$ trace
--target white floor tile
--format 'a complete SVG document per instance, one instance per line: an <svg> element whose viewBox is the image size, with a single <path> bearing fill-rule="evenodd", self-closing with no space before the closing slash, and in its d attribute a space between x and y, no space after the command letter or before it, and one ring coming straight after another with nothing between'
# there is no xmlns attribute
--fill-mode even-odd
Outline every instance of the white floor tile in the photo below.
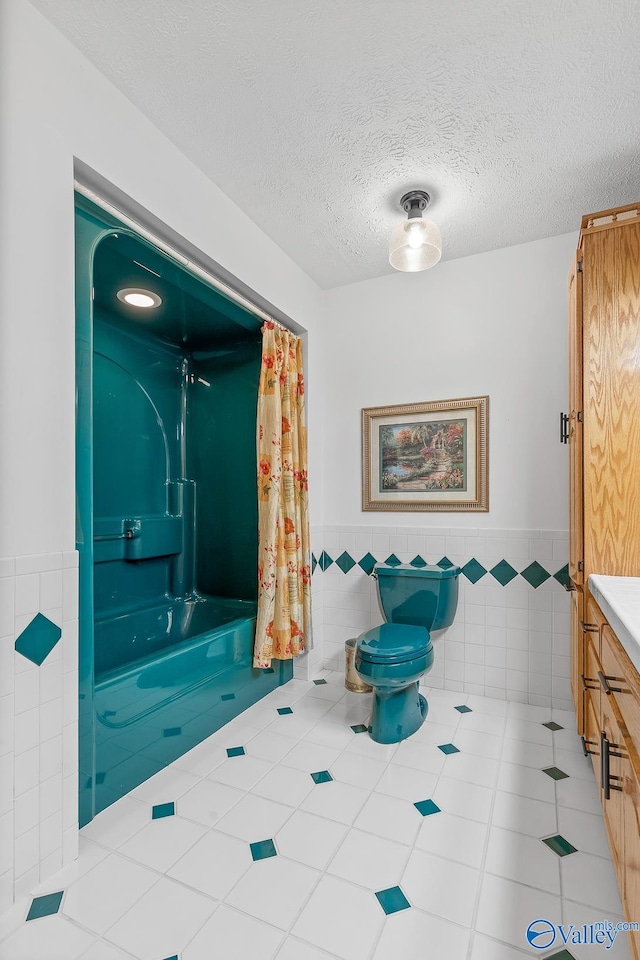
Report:
<svg viewBox="0 0 640 960"><path fill-rule="evenodd" d="M200 839L167 873L170 877L211 897L218 899L223 899L253 863L248 842L212 830Z"/></svg>
<svg viewBox="0 0 640 960"><path fill-rule="evenodd" d="M484 871L559 895L560 891L560 858L543 844L540 840L493 826L490 831Z"/></svg>
<svg viewBox="0 0 640 960"><path fill-rule="evenodd" d="M383 924L385 915L377 900L372 892L326 875L321 880L291 931L293 935L300 938L345 960L367 960Z"/></svg>
<svg viewBox="0 0 640 960"><path fill-rule="evenodd" d="M435 722L432 717L428 715L424 723L410 739L411 743L430 743L436 745L450 742L455 738L460 717L461 716L452 710L452 717L450 722L446 724Z"/></svg>
<svg viewBox="0 0 640 960"><path fill-rule="evenodd" d="M555 804L541 801L498 790L495 797L492 821L493 825L508 830L520 832L536 838L540 838L555 834L558 830Z"/></svg>
<svg viewBox="0 0 640 960"><path fill-rule="evenodd" d="M630 934L625 932L616 932L612 947L607 940L607 950L602 946L571 944L570 951L577 960L592 960L599 955L607 960L632 960L631 948L629 941L630 937L640 938L640 933L636 932ZM579 929L584 925L590 925L600 920L610 920L615 926L622 918L605 910L595 911L593 907L567 900L563 900L563 919L565 926L571 925Z"/></svg>
<svg viewBox="0 0 640 960"><path fill-rule="evenodd" d="M316 785L308 772L282 764L278 764L255 785L252 792L257 795L291 806L296 807L300 804Z"/></svg>
<svg viewBox="0 0 640 960"><path fill-rule="evenodd" d="M605 860L587 853L578 852L561 858L561 867L563 896L567 899L588 905L599 911L609 911L620 916L623 913L613 866L610 860Z"/></svg>
<svg viewBox="0 0 640 960"><path fill-rule="evenodd" d="M579 779L589 781L591 784L594 780L594 772L591 757L585 757L583 753L578 753L574 751L559 749L556 747L554 755L554 764L570 776Z"/></svg>
<svg viewBox="0 0 640 960"><path fill-rule="evenodd" d="M255 862L238 882L225 899L228 904L259 919L285 930L289 927L309 897L321 875L318 871L280 856L276 856Z"/></svg>
<svg viewBox="0 0 640 960"><path fill-rule="evenodd" d="M206 776L216 767L226 759L226 750L206 739L174 762L176 768L196 776Z"/></svg>
<svg viewBox="0 0 640 960"><path fill-rule="evenodd" d="M82 954L80 960L132 960L131 954L122 951L116 947L103 941L96 941L86 952Z"/></svg>
<svg viewBox="0 0 640 960"><path fill-rule="evenodd" d="M294 812L292 808L252 794L248 794L242 799L217 824L216 829L251 843L272 838Z"/></svg>
<svg viewBox="0 0 640 960"><path fill-rule="evenodd" d="M44 894L68 889L70 885L76 882L97 864L109 855L109 850L80 835L79 840L79 857L49 878L38 885L33 891L33 896L39 896Z"/></svg>
<svg viewBox="0 0 640 960"><path fill-rule="evenodd" d="M541 769L553 765L553 746L545 745L514 739L505 738L503 746L502 761L522 765L537 769Z"/></svg>
<svg viewBox="0 0 640 960"><path fill-rule="evenodd" d="M431 798L438 779L438 775L402 766L391 762L386 766L383 774L375 785L375 792L407 800L413 803L422 800Z"/></svg>
<svg viewBox="0 0 640 960"><path fill-rule="evenodd" d="M590 781L569 777L556 782L555 789L559 807L563 807L602 816L602 809L597 785L594 779Z"/></svg>
<svg viewBox="0 0 640 960"><path fill-rule="evenodd" d="M347 829L345 825L298 809L275 835L275 844L281 855L319 869L324 869L345 835Z"/></svg>
<svg viewBox="0 0 640 960"><path fill-rule="evenodd" d="M369 798L354 822L354 826L358 829L405 844L413 844L423 819L414 806L406 801L374 792Z"/></svg>
<svg viewBox="0 0 640 960"><path fill-rule="evenodd" d="M265 731L263 731L252 738L249 742L246 748L247 755L252 756L275 763L279 762L292 748L291 739L278 734Z"/></svg>
<svg viewBox="0 0 640 960"><path fill-rule="evenodd" d="M462 752L471 754L478 757L494 759L500 759L502 748L502 738L497 736L478 731L466 730L459 729L457 732L453 741L456 747Z"/></svg>
<svg viewBox="0 0 640 960"><path fill-rule="evenodd" d="M375 741L366 733L354 734L354 735L344 751L348 754L355 754L360 756L364 756L387 763L393 760L401 744L382 744Z"/></svg>
<svg viewBox="0 0 640 960"><path fill-rule="evenodd" d="M272 769L273 764L257 757L246 755L228 758L211 772L208 778L243 790L249 790Z"/></svg>
<svg viewBox="0 0 640 960"><path fill-rule="evenodd" d="M338 748L333 748L309 742L305 740L292 748L283 761L286 765L308 773L331 769L331 765L337 760L342 751Z"/></svg>
<svg viewBox="0 0 640 960"><path fill-rule="evenodd" d="M549 709L545 707L534 706L529 704L515 702L509 702L508 713L508 718L516 718L533 722L538 722L543 723L550 719L549 713Z"/></svg>
<svg viewBox="0 0 640 960"><path fill-rule="evenodd" d="M485 824L489 822L494 792L492 788L470 783L463 784L459 780L443 777L439 779L432 797L441 810L455 815L468 818Z"/></svg>
<svg viewBox="0 0 640 960"><path fill-rule="evenodd" d="M375 892L398 885L400 881L410 853L410 847L352 828L348 833L327 869L328 873L367 888Z"/></svg>
<svg viewBox="0 0 640 960"><path fill-rule="evenodd" d="M158 875L150 870L132 862L117 854L111 854L68 889L62 901L61 912L81 925L101 934L109 928L145 893L158 881Z"/></svg>
<svg viewBox="0 0 640 960"><path fill-rule="evenodd" d="M467 783L471 783L487 787L494 787L497 779L499 764L497 760L473 756L473 755L462 753L447 755L443 773L444 777L458 780Z"/></svg>
<svg viewBox="0 0 640 960"><path fill-rule="evenodd" d="M155 870L163 873L188 851L205 833L205 827L177 816L171 816L150 821L143 829L119 847L119 853Z"/></svg>
<svg viewBox="0 0 640 960"><path fill-rule="evenodd" d="M345 824L352 824L370 794L368 791L351 785L333 781L333 782L318 784L302 803L300 809L309 813L314 813Z"/></svg>
<svg viewBox="0 0 640 960"><path fill-rule="evenodd" d="M328 960L329 955L325 952L321 951L310 945L298 939L288 936L277 955L276 960Z"/></svg>
<svg viewBox="0 0 640 960"><path fill-rule="evenodd" d="M176 802L176 813L180 816L197 822L209 827L213 825L244 797L244 791L211 780L203 779Z"/></svg>
<svg viewBox="0 0 640 960"><path fill-rule="evenodd" d="M466 960L470 931L436 917L428 915L415 908L411 908L392 915L386 919L383 931L373 956L373 960L425 960L429 956L451 960Z"/></svg>
<svg viewBox="0 0 640 960"><path fill-rule="evenodd" d="M486 733L495 736L503 736L506 721L504 716L498 716L476 711L471 713L463 714L460 720L457 732L472 730L482 733Z"/></svg>
<svg viewBox="0 0 640 960"><path fill-rule="evenodd" d="M425 816L414 846L418 849L477 868L481 868L487 834L487 825L445 812Z"/></svg>
<svg viewBox="0 0 640 960"><path fill-rule="evenodd" d="M480 876L478 871L467 866L420 851L415 850L410 857L400 885L411 903L423 910L436 916L467 927L471 925Z"/></svg>
<svg viewBox="0 0 640 960"><path fill-rule="evenodd" d="M82 828L80 836L94 841L115 850L120 844L139 831L151 817L151 805L135 800L129 795L120 799L117 803L107 808L100 813L88 824Z"/></svg>
<svg viewBox="0 0 640 960"><path fill-rule="evenodd" d="M316 743L337 749L341 749L345 747L357 736L363 736L354 734L350 727L342 722L331 722L324 719L309 732L305 740L310 743ZM291 749L291 740L289 743Z"/></svg>
<svg viewBox="0 0 640 960"><path fill-rule="evenodd" d="M214 911L216 905L211 899L166 878L161 878L132 908L128 913L107 932L106 939L139 957L163 957L180 953Z"/></svg>
<svg viewBox="0 0 640 960"><path fill-rule="evenodd" d="M503 762L500 767L498 777L497 786L499 790L526 797L546 802L555 803L555 782L549 776L538 770L518 764Z"/></svg>
<svg viewBox="0 0 640 960"><path fill-rule="evenodd" d="M585 813L577 810L558 806L558 832L576 847L579 851L610 859L610 852L603 819L601 815Z"/></svg>
<svg viewBox="0 0 640 960"><path fill-rule="evenodd" d="M409 767L414 770L420 770L438 775L442 772L445 761L445 755L433 744L418 743L410 739L402 742L394 753L393 762L400 765Z"/></svg>
<svg viewBox="0 0 640 960"><path fill-rule="evenodd" d="M504 735L507 739L524 741L530 743L535 743L546 746L552 746L553 742L552 737L552 733L549 729L544 727L541 722L534 722L509 715L507 719Z"/></svg>
<svg viewBox="0 0 640 960"><path fill-rule="evenodd" d="M473 942L471 951L470 960L516 960L519 958L531 957L531 952L516 951L512 946L508 946L495 940L486 937L476 932L473 937Z"/></svg>
<svg viewBox="0 0 640 960"><path fill-rule="evenodd" d="M559 898L540 890L485 873L483 878L476 922L476 930L483 934L511 944L531 955L531 951L526 936L526 930L532 921L539 918L544 918L555 924L560 923L562 918Z"/></svg>
<svg viewBox="0 0 640 960"><path fill-rule="evenodd" d="M0 956L9 960L59 960L75 960L85 952L94 940L93 935L79 928L59 914L24 923L0 947Z"/></svg>
<svg viewBox="0 0 640 960"><path fill-rule="evenodd" d="M387 768L386 762L369 757L345 752L335 761L331 765L330 770L333 777L338 781L369 789L374 788Z"/></svg>
<svg viewBox="0 0 640 960"><path fill-rule="evenodd" d="M223 904L218 907L212 917L208 920L182 952L180 960L211 960L218 957L227 960L272 960L282 939L282 931L237 911Z"/></svg>
<svg viewBox="0 0 640 960"><path fill-rule="evenodd" d="M474 694L470 694L464 699L460 701L470 707L473 711L500 717L506 717L508 705L506 701L487 697L478 696Z"/></svg>
<svg viewBox="0 0 640 960"><path fill-rule="evenodd" d="M138 786L129 795L130 797L153 805L170 801L175 801L199 782L201 774L192 774L171 764Z"/></svg>

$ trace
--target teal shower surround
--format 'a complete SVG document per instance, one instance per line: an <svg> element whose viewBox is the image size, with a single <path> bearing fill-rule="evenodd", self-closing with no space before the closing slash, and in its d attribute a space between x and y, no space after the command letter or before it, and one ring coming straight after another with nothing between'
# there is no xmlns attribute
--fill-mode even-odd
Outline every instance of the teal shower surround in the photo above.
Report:
<svg viewBox="0 0 640 960"><path fill-rule="evenodd" d="M269 672L251 667L257 592L257 525L255 419L261 354L260 321L83 199L78 199L76 212L77 438L78 549L80 554L80 825L292 676L292 662L279 663ZM161 306L145 311L118 301L117 291L126 287L146 288L162 297Z"/></svg>

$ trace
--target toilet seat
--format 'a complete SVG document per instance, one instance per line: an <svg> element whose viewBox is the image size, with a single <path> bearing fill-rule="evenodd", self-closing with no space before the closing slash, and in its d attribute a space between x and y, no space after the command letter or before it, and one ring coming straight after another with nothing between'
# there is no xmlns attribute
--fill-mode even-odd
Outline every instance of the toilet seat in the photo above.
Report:
<svg viewBox="0 0 640 960"><path fill-rule="evenodd" d="M396 664L410 661L423 656L432 648L430 635L425 627L413 625L396 623L385 623L364 633L358 638L356 649L360 659L369 663Z"/></svg>

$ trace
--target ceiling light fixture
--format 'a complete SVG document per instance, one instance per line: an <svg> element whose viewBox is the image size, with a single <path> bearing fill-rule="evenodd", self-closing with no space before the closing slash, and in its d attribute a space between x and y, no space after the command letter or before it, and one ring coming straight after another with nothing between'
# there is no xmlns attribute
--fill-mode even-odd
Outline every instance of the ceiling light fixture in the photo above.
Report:
<svg viewBox="0 0 640 960"><path fill-rule="evenodd" d="M442 243L440 231L432 221L424 219L422 215L430 201L429 193L421 190L411 190L401 198L400 205L408 216L407 220L400 223L395 227L391 238L389 252L389 261L392 267L403 272L418 272L434 266L441 259Z"/></svg>
<svg viewBox="0 0 640 960"><path fill-rule="evenodd" d="M123 288L117 292L117 297L120 301L139 308L154 308L159 306L162 302L162 298L155 293L146 289L140 288Z"/></svg>

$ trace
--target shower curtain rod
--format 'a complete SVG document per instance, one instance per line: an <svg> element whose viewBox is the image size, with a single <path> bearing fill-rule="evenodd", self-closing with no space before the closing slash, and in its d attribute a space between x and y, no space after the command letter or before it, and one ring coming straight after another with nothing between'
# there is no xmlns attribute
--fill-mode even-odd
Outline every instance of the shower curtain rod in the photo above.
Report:
<svg viewBox="0 0 640 960"><path fill-rule="evenodd" d="M117 219L143 237L186 269L256 316L288 332L294 336L299 336L294 331L263 310L250 300L182 254L174 247L167 243L106 199L76 179L74 183L75 192L79 194Z"/></svg>

